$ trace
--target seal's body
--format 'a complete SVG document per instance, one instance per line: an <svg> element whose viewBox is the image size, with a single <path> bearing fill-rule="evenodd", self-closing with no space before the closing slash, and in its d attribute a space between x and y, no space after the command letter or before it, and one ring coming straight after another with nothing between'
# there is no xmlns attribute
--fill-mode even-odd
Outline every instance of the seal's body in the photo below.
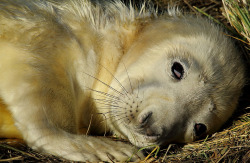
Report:
<svg viewBox="0 0 250 163"><path fill-rule="evenodd" d="M108 3L101 7L97 4L93 5L85 0L54 1L0 0L0 95L2 102L1 110L7 109L11 115L6 111L2 114L9 122L13 116L17 130L6 131L3 127L0 132L2 136L15 136L19 137L17 129L29 146L35 149L76 161L107 161L111 158L120 161L132 156L134 150L132 146L121 142L115 142L109 139L89 135L102 135L109 132L129 140L134 146L141 147L155 144L160 145L172 142L190 142L201 136L215 132L231 115L236 107L239 96L244 83L244 69L242 60L231 41L214 25L205 20L181 15L173 10L158 17L153 9L146 10L144 5L139 11L132 7L128 8L120 2ZM143 156L139 153L131 159Z"/></svg>

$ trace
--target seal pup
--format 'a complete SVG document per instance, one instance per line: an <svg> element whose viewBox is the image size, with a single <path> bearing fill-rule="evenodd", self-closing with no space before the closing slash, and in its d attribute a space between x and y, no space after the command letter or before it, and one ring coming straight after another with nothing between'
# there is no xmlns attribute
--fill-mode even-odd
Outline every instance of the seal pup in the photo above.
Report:
<svg viewBox="0 0 250 163"><path fill-rule="evenodd" d="M4 114L5 118L10 121L14 119L16 129L31 148L71 160L78 161L108 161L112 159L118 161L123 161L132 156L133 161L138 160L144 156L139 152L133 155L136 150L132 145L102 137L93 137L108 132L128 140L135 146L142 147L153 145L162 145L174 142L190 142L204 135L214 133L230 117L236 107L245 80L243 62L233 43L224 35L222 30L210 22L201 18L182 15L174 9L160 15L152 8L146 9L145 5L138 9L127 7L120 1L108 2L102 6L97 4L93 5L87 0L49 1L41 0L0 0L0 96L3 105L1 109L6 109L10 112ZM12 132L2 129L1 134L11 136Z"/></svg>

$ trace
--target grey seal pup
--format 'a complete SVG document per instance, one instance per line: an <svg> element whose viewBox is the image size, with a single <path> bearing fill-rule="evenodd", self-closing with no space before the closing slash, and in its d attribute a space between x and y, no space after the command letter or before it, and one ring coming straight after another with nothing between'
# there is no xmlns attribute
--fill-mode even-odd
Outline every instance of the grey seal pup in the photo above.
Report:
<svg viewBox="0 0 250 163"><path fill-rule="evenodd" d="M243 62L235 46L220 28L208 21L201 18L181 14L173 8L161 15L157 15L157 11L142 4L142 8L127 7L120 1L108 2L104 5L92 4L86 0L53 1L49 0L0 0L0 95L2 103L1 112L5 109L9 112L1 115L8 121L13 120L12 131L1 128L0 133L10 137L19 134L31 148L71 160L78 161L126 161L130 156L132 161L137 161L145 157L133 147L146 147L152 145L162 145L174 142L190 142L200 137L217 131L232 114L236 107L245 79ZM93 135L103 135L107 132L128 140L132 145L102 137L97 137Z"/></svg>

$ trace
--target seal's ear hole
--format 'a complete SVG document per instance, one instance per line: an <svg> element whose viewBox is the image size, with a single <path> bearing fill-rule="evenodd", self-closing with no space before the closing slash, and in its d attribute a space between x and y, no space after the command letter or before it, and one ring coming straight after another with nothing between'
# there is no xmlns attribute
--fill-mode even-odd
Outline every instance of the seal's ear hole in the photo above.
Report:
<svg viewBox="0 0 250 163"><path fill-rule="evenodd" d="M207 129L206 125L205 125L201 123L196 123L194 127L195 134L198 138L199 137L205 134L207 130Z"/></svg>
<svg viewBox="0 0 250 163"><path fill-rule="evenodd" d="M175 78L179 80L181 80L183 77L184 73L184 69L182 65L178 62L174 62L171 68L172 73Z"/></svg>

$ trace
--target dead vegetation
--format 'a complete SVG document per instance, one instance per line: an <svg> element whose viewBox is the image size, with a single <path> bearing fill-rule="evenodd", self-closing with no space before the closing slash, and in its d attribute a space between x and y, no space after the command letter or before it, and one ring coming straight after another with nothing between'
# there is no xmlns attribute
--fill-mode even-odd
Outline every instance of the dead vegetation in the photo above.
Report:
<svg viewBox="0 0 250 163"><path fill-rule="evenodd" d="M217 163L222 162L250 162L250 112L249 114L250 106L250 90L249 86L246 86L244 93L241 99L239 107L232 118L228 122L220 131L204 139L189 144L183 145L171 144L165 148L161 148L157 154L156 150L152 153L149 152L146 162L213 162ZM198 15L202 15L209 18L218 23L229 31L229 35L236 40L245 58L249 74L249 51L250 47L249 40L250 27L249 18L249 0L222 0L224 1L216 0L152 0L154 4L158 5L160 10L163 10L167 8L169 3L179 6L183 11L192 13ZM0 139L0 162L67 162L69 161L52 156L45 155L34 151L21 142L16 142L16 140L9 140Z"/></svg>

